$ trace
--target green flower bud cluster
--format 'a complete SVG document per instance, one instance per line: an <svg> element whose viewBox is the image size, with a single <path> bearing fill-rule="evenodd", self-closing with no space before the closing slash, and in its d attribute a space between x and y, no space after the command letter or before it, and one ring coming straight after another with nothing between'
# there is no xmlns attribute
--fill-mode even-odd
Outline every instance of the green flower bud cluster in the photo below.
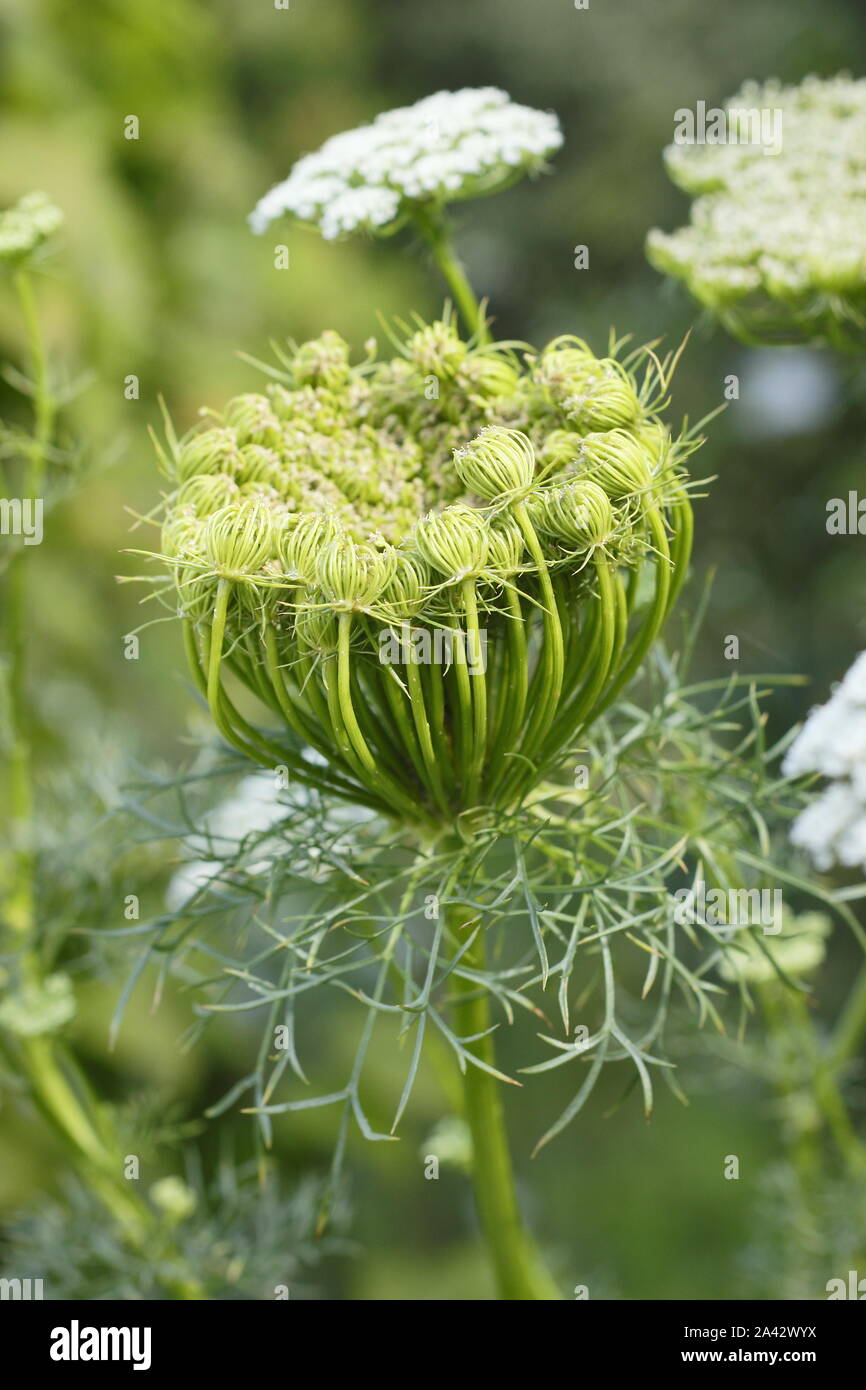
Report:
<svg viewBox="0 0 866 1390"><path fill-rule="evenodd" d="M726 104L726 142L693 144L672 144L664 154L672 180L695 198L689 225L669 234L651 231L646 248L650 260L659 271L683 282L693 296L735 336L748 343L828 342L843 349L862 351L866 342L866 252L863 230L866 225L866 82L842 75L825 81L812 76L798 86L749 83ZM769 134L767 117L772 117L772 141L761 137Z"/></svg>
<svg viewBox="0 0 866 1390"><path fill-rule="evenodd" d="M683 462L695 439L675 439L660 418L670 369L649 351L598 359L580 339L558 338L540 353L463 341L447 319L405 331L394 358L351 364L347 346L334 332L289 350L278 378L263 394L245 394L173 447L161 556L170 570L194 674L223 737L265 766L283 765L308 785L411 822L442 823L473 807L516 805L635 673L671 607L687 564L691 530Z"/></svg>

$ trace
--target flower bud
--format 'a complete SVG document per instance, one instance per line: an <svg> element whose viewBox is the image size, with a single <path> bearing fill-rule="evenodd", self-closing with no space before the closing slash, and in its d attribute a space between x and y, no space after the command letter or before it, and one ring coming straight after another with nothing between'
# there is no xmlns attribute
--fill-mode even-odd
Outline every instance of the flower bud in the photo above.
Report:
<svg viewBox="0 0 866 1390"><path fill-rule="evenodd" d="M272 510L259 500L248 500L222 509L208 517L204 537L205 552L214 572L222 578L241 580L260 572L266 560L274 553L274 530Z"/></svg>
<svg viewBox="0 0 866 1390"><path fill-rule="evenodd" d="M452 582L480 574L486 563L489 541L489 529L483 515L478 511L462 503L455 503L438 512L430 512L416 523L413 536L415 546L431 568Z"/></svg>
<svg viewBox="0 0 866 1390"><path fill-rule="evenodd" d="M224 425L236 429L238 445L253 444L272 447L278 446L281 440L281 426L267 398L259 394L250 393L238 396L229 401L223 414Z"/></svg>
<svg viewBox="0 0 866 1390"><path fill-rule="evenodd" d="M181 444L176 463L177 476L181 482L198 474L225 473L236 476L242 464L237 445L237 436L235 430L230 428L212 428L193 435Z"/></svg>
<svg viewBox="0 0 866 1390"><path fill-rule="evenodd" d="M454 450L454 463L457 473L467 490L488 501L506 500L523 492L532 485L535 469L535 456L531 440L522 432L498 426L485 427L469 444Z"/></svg>
<svg viewBox="0 0 866 1390"><path fill-rule="evenodd" d="M181 485L174 504L176 508L192 507L195 513L201 517L207 516L238 501L240 494L239 486L233 477L223 473L194 475Z"/></svg>
<svg viewBox="0 0 866 1390"><path fill-rule="evenodd" d="M430 579L428 566L420 556L398 550L393 552L393 569L382 592L382 602L392 610L396 618L407 618L415 615L423 605Z"/></svg>
<svg viewBox="0 0 866 1390"><path fill-rule="evenodd" d="M583 437L571 430L563 429L555 429L547 435L538 453L539 471L557 473L574 463L578 456Z"/></svg>
<svg viewBox="0 0 866 1390"><path fill-rule="evenodd" d="M598 370L584 382L581 391L570 397L564 403L568 417L582 433L609 430L628 425L636 419L640 411L640 403L632 381L621 365L611 358L598 363Z"/></svg>
<svg viewBox="0 0 866 1390"><path fill-rule="evenodd" d="M571 547L579 549L591 549L605 544L614 529L614 515L610 500L602 487L589 479L576 479L539 493L533 500L530 512L534 524L538 530Z"/></svg>
<svg viewBox="0 0 866 1390"><path fill-rule="evenodd" d="M643 491L652 483L647 449L635 436L623 430L616 429L607 432L587 435L582 443L579 459L582 468L614 499Z"/></svg>
<svg viewBox="0 0 866 1390"><path fill-rule="evenodd" d="M384 552L369 545L358 544L347 538L339 538L331 541L319 554L316 569L317 584L326 602L341 610L356 610L368 608L380 597L395 569L393 552Z"/></svg>
<svg viewBox="0 0 866 1390"><path fill-rule="evenodd" d="M241 447L239 469L237 476L239 483L256 481L265 482L275 487L280 487L286 477L279 453L274 449L257 444L248 443Z"/></svg>
<svg viewBox="0 0 866 1390"><path fill-rule="evenodd" d="M349 347L339 334L332 330L326 330L317 338L301 344L296 350L292 360L292 376L296 386L310 385L316 387L322 386L335 391L347 382L350 376Z"/></svg>
<svg viewBox="0 0 866 1390"><path fill-rule="evenodd" d="M519 570L524 555L525 545L523 534L518 524L509 512L501 512L493 519L490 525L488 535L488 556L486 568L499 579L509 577Z"/></svg>
<svg viewBox="0 0 866 1390"><path fill-rule="evenodd" d="M286 576L293 581L306 585L311 585L315 581L317 557L324 546L342 533L342 528L330 513L312 512L285 517L276 537L277 551Z"/></svg>
<svg viewBox="0 0 866 1390"><path fill-rule="evenodd" d="M584 384L597 370L598 360L585 342L569 335L565 335L549 343L533 367L533 378L550 402L560 405L581 391Z"/></svg>
<svg viewBox="0 0 866 1390"><path fill-rule="evenodd" d="M406 355L409 361L424 374L445 378L452 378L467 358L468 348L452 325L439 321L423 327L413 334L406 345Z"/></svg>

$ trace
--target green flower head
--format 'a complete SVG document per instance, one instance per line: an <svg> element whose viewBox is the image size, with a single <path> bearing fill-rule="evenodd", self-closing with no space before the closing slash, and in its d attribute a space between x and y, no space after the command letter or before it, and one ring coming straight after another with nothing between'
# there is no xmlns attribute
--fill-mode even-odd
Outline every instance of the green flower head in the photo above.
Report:
<svg viewBox="0 0 866 1390"><path fill-rule="evenodd" d="M222 737L261 764L286 763L300 781L404 820L436 823L474 806L513 806L634 673L670 608L687 556L690 531L682 459L696 444L675 440L657 413L667 395L669 368L648 351L597 358L579 339L558 339L540 353L461 338L450 316L409 329L392 358L378 359L371 344L357 366L336 334L289 347L265 393L236 396L216 426L209 422L180 441L173 458L175 490L168 499L161 559L170 567L196 673ZM260 724L240 715L229 687L241 681L263 710ZM635 604L634 569L650 573ZM409 627L412 642L392 641L393 629Z"/></svg>

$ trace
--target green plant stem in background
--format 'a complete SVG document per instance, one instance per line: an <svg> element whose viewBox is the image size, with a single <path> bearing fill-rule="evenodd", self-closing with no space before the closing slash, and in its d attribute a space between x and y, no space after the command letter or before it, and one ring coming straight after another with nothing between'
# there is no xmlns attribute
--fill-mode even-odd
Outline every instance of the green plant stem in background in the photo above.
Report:
<svg viewBox="0 0 866 1390"><path fill-rule="evenodd" d="M506 1300L558 1300L561 1295L546 1270L520 1216L500 1091L501 1083L490 1071L468 1064L463 1081L465 1116L471 1135L473 1184L481 1229L494 1269L499 1296ZM462 1039L475 1039L467 1044L468 1050L487 1068L495 1065L489 997L483 987L455 972L453 978L456 996L453 1012L454 1026ZM479 929L473 942L461 958L461 964L474 971L484 970L484 929ZM472 914L452 913L452 925L466 930Z"/></svg>
<svg viewBox="0 0 866 1390"><path fill-rule="evenodd" d="M166 1260L166 1272L161 1281L167 1293L179 1299L201 1299L205 1293L195 1277L185 1275L170 1233L123 1175L123 1153L104 1116L88 1093L64 1044L51 1032L16 1039L8 1052L27 1082L31 1098L71 1152L82 1179L96 1193L132 1248ZM14 935L19 967L19 983L39 987L45 979L40 951L35 886L35 855L26 840L35 812L31 745L28 737L27 652L28 556L23 548L13 556L7 574L5 601L5 642L9 672L10 708L10 744L8 773L11 852L3 882L3 923ZM33 433L28 441L22 483L23 498L41 499L57 412L30 275L22 268L13 279L25 326L34 416Z"/></svg>
<svg viewBox="0 0 866 1390"><path fill-rule="evenodd" d="M445 279L453 295L458 309L471 335L476 335L479 343L489 343L490 336L483 313L464 269L455 251L450 228L444 213L426 211L419 208L415 213L414 221L431 250L435 263Z"/></svg>
<svg viewBox="0 0 866 1390"><path fill-rule="evenodd" d="M26 842L32 823L33 807L30 746L27 731L26 666L27 594L26 552L22 548L10 561L6 590L6 644L9 667L10 724L9 799L11 855L5 877L8 884L4 915L7 926L24 936L32 930L34 920L33 855ZM50 443L56 409L50 386L47 359L30 277L26 270L19 270L13 279L25 326L34 412L34 431L29 443L22 485L24 499L40 498L44 482L47 450Z"/></svg>

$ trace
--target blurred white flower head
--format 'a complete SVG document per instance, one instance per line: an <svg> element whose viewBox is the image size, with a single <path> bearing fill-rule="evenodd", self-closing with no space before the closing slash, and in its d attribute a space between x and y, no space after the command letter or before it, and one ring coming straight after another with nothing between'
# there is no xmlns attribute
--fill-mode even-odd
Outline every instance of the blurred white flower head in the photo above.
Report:
<svg viewBox="0 0 866 1390"><path fill-rule="evenodd" d="M251 842L251 854L242 867L248 876L267 872L280 851L279 826L291 812L292 806L282 798L273 772L258 772L243 778L231 794L207 813L201 833L188 836L182 845L187 860L175 871L166 889L166 903L170 911L179 913L206 886L219 877L247 842ZM355 827L373 819L373 813L364 808L350 805L328 806L325 820L332 850L342 852L348 845L341 842ZM292 786L293 805L309 796L309 790L300 784ZM310 858L315 860L317 852L314 846L309 849Z"/></svg>
<svg viewBox="0 0 866 1390"><path fill-rule="evenodd" d="M671 234L653 230L646 243L650 260L661 272L684 281L691 293L745 341L854 340L862 349L866 275L863 229L866 218L866 82L843 74L824 80L812 76L796 86L748 83L727 104L728 111L780 109L783 117L784 141L779 155L766 159L761 143L671 144L664 155L672 179L694 198L690 223Z"/></svg>
<svg viewBox="0 0 866 1390"><path fill-rule="evenodd" d="M791 842L808 852L819 869L827 870L837 863L846 867L866 867L866 655L866 651L859 655L826 704L813 710L784 759L783 770L790 777L819 772L833 781L797 818L791 830Z"/></svg>
<svg viewBox="0 0 866 1390"><path fill-rule="evenodd" d="M563 142L556 116L512 102L503 90L487 87L434 94L410 106L381 113L372 123L331 137L319 150L298 160L287 179L273 187L259 202L249 218L253 231L261 235L272 222L287 214L318 227L328 241L361 229L384 235L396 229L411 211L411 203L441 204L497 191L525 174L539 171Z"/></svg>

